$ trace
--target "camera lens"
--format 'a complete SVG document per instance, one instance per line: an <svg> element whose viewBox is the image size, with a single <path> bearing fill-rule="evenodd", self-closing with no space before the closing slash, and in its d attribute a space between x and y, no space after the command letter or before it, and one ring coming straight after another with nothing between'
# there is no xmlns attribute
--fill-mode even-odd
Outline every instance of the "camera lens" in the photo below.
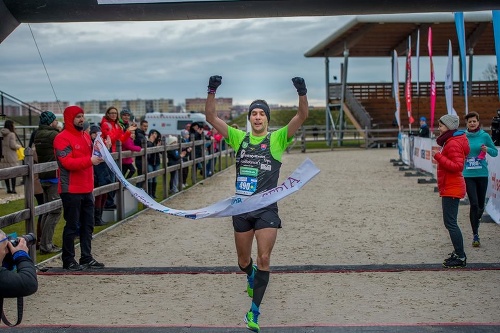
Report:
<svg viewBox="0 0 500 333"><path fill-rule="evenodd" d="M32 233L28 233L28 234L21 236L26 240L27 246L31 246L31 245L35 244L36 240L36 236Z"/></svg>
<svg viewBox="0 0 500 333"><path fill-rule="evenodd" d="M28 247L32 245L35 244L36 240L36 236L32 233L28 233L28 234L20 236L20 237L25 239ZM19 244L19 239L14 237L9 236L9 240L14 247L17 247Z"/></svg>

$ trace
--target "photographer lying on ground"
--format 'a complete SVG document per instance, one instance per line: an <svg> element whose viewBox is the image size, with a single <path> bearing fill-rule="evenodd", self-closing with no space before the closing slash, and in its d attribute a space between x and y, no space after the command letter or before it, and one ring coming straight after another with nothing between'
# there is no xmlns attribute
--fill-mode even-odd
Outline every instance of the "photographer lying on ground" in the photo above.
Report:
<svg viewBox="0 0 500 333"><path fill-rule="evenodd" d="M35 266L28 253L28 249L26 239L23 237L19 237L17 246L14 246L4 232L0 229L0 262L2 262L2 267L0 267L0 298L11 298L28 296L36 292L38 288L38 284ZM3 264L13 264L16 266L16 270L8 270L12 267L5 268ZM12 258L13 263L6 263L6 257Z"/></svg>

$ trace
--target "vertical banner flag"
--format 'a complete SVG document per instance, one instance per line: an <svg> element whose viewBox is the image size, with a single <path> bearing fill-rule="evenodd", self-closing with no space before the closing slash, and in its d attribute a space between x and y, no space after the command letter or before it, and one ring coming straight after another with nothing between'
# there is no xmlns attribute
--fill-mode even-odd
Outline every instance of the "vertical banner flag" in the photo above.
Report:
<svg viewBox="0 0 500 333"><path fill-rule="evenodd" d="M411 132L411 125L414 121L413 117L412 116L412 96L411 73L411 36L409 36L409 40L407 57L406 66L406 79L405 92L406 106L408 115L410 132Z"/></svg>
<svg viewBox="0 0 500 333"><path fill-rule="evenodd" d="M453 60L452 47L451 40L449 40L448 53L448 61L446 69L445 84L444 89L445 87L445 94L447 109L447 113L451 115L455 115L457 114L453 107Z"/></svg>
<svg viewBox="0 0 500 333"><path fill-rule="evenodd" d="M500 98L500 75L498 75L498 70L500 66L500 10L494 10L492 11L493 23L494 34L495 46L496 53L497 67L497 74L499 94L499 100Z"/></svg>
<svg viewBox="0 0 500 333"><path fill-rule="evenodd" d="M393 57L393 89L396 107L395 116L398 126L399 132L401 132L400 108L399 89L399 78L398 57L397 52L398 51L394 50Z"/></svg>
<svg viewBox="0 0 500 333"><path fill-rule="evenodd" d="M417 35L416 54L416 69L417 73L416 86L416 93L418 97L420 95L419 90L419 67L420 57L420 29L417 30Z"/></svg>
<svg viewBox="0 0 500 333"><path fill-rule="evenodd" d="M432 29L433 28L429 27L428 32L428 48L430 67L430 128L431 138L433 133L434 127L435 108L436 100L436 86L435 75L432 58Z"/></svg>
<svg viewBox="0 0 500 333"><path fill-rule="evenodd" d="M461 75L464 89L465 107L465 114L468 114L468 92L467 73L466 54L465 35L464 16L463 12L456 12L454 15L458 41L460 54L460 59L462 66L462 71Z"/></svg>

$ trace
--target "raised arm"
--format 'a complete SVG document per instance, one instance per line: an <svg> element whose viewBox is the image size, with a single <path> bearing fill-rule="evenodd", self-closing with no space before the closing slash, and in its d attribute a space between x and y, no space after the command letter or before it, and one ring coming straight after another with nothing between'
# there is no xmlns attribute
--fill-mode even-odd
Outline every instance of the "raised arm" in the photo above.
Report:
<svg viewBox="0 0 500 333"><path fill-rule="evenodd" d="M209 80L207 98L205 107L205 111L206 119L224 138L228 138L228 125L223 120L218 117L216 110L215 98L215 94L217 89L221 84L222 77L217 75L215 76L211 76Z"/></svg>
<svg viewBox="0 0 500 333"><path fill-rule="evenodd" d="M305 120L307 119L308 115L308 109L307 90L305 82L303 78L299 77L293 77L292 81L296 89L299 96L299 102L297 114L292 118L288 124L288 138L292 137L302 125Z"/></svg>

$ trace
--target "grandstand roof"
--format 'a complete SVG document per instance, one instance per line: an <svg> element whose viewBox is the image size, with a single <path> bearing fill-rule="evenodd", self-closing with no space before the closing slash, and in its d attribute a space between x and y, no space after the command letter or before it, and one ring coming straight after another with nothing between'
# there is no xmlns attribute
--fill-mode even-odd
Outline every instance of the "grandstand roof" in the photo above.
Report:
<svg viewBox="0 0 500 333"><path fill-rule="evenodd" d="M418 29L420 32L420 55L428 55L427 40L429 27L432 27L433 51L433 56L446 56L448 52L448 40L451 40L454 54L458 54L458 42L453 13L449 13L407 14L375 15L357 16L339 28L327 38L305 53L305 57L343 57L344 47L348 48L350 57L387 57L392 55L393 50L397 51L399 56L405 54L408 44L408 38L411 34L412 50L416 49ZM474 12L464 13L466 44L468 49L473 48L474 55L495 55L494 37L491 11L487 12ZM415 51L411 51L414 56Z"/></svg>
<svg viewBox="0 0 500 333"><path fill-rule="evenodd" d="M417 1L399 0L372 1L362 0L339 1L325 0L234 0L230 1L182 0L29 0L0 0L0 44L20 23L67 22L139 21L185 20L204 19L226 19L307 16L319 16L396 13L470 11L500 9L500 2L496 0L421 0Z"/></svg>

